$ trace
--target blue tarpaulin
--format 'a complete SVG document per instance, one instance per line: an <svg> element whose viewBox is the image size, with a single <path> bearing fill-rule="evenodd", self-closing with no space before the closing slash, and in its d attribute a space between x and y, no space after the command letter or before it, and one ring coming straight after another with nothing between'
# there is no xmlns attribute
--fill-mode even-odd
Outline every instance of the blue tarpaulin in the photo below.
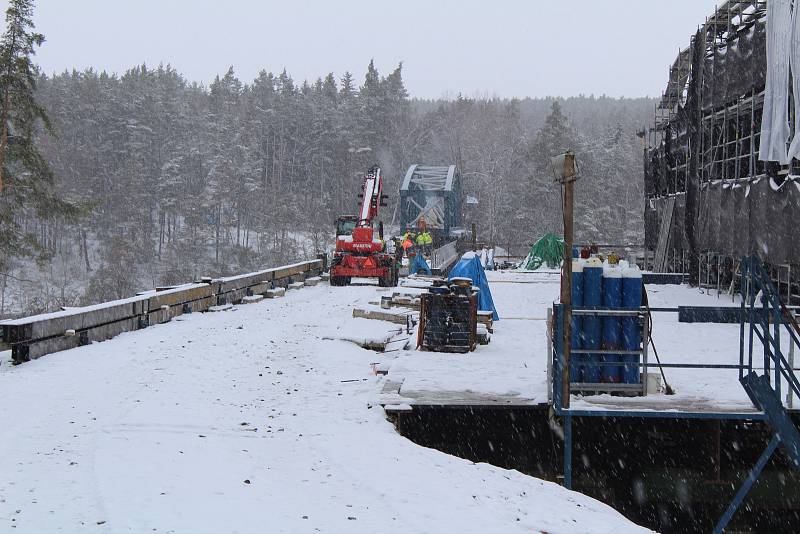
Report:
<svg viewBox="0 0 800 534"><path fill-rule="evenodd" d="M409 274L423 273L424 274L431 275L432 273L427 263L421 254L416 254L413 259L410 266L409 270Z"/></svg>
<svg viewBox="0 0 800 534"><path fill-rule="evenodd" d="M498 321L499 317L495 308L484 269L481 264L480 259L473 253L467 253L460 259L456 265L451 268L449 275L449 279L459 277L470 278L475 286L480 289L478 296L478 309L481 311L493 311L493 320Z"/></svg>

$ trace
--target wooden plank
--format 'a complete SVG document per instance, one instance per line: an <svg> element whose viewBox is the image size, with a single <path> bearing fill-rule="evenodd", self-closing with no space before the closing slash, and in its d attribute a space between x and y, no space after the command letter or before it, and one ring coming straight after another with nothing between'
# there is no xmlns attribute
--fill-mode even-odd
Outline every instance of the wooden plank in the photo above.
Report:
<svg viewBox="0 0 800 534"><path fill-rule="evenodd" d="M406 325L407 323L407 316L412 315L413 311L401 312L394 312L387 310L373 310L357 308L353 308L352 317L358 318L362 318L376 320L381 320L397 324Z"/></svg>

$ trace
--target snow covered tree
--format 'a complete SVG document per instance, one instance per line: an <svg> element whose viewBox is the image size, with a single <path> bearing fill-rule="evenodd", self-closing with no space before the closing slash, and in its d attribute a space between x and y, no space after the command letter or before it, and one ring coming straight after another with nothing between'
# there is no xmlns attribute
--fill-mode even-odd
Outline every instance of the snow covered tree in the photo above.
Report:
<svg viewBox="0 0 800 534"><path fill-rule="evenodd" d="M34 32L32 0L10 0L6 15L6 29L0 41L0 272L6 272L3 264L10 256L31 254L45 251L24 222L30 215L42 220L75 214L74 207L56 197L53 190L53 176L49 166L37 147L37 136L42 126L49 129L50 123L46 113L36 100L36 86L38 70L31 60L36 48L44 42L44 35Z"/></svg>

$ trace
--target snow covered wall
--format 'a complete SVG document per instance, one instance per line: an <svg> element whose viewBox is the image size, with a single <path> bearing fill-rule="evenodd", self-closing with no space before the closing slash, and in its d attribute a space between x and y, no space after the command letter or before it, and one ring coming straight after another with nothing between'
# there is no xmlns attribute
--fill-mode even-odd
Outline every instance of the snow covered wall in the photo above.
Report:
<svg viewBox="0 0 800 534"><path fill-rule="evenodd" d="M124 332L142 329L154 324L164 323L181 314L208 310L214 306L241 301L246 295L263 294L278 286L285 287L296 279L317 274L323 269L323 260L311 260L240 275L216 279L200 283L190 283L161 291L153 290L125 299L0 322L0 348L11 348L13 362L21 363L52 353L110 339Z"/></svg>

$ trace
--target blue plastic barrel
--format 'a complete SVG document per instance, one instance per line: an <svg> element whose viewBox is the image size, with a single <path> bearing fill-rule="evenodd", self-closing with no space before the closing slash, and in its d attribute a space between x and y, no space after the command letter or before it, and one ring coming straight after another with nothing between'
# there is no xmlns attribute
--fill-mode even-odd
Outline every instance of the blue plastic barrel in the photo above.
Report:
<svg viewBox="0 0 800 534"><path fill-rule="evenodd" d="M624 308L637 308L641 307L642 283L642 273L638 267L633 266L623 270L622 287L622 304ZM641 346L641 332L638 317L623 317L622 322L622 349L627 350L639 350ZM627 384L633 384L640 383L640 369L638 365L640 359L640 355L624 355L622 360L629 365L624 365L622 381Z"/></svg>
<svg viewBox="0 0 800 534"><path fill-rule="evenodd" d="M602 306L602 280L603 266L598 258L590 258L585 264L583 269L584 287L583 303L584 307L597 307ZM585 315L583 319L582 329L583 333L583 349L601 349L601 317L594 315ZM600 365L599 367L600 355L589 353L584 357L583 381L587 383L599 383L601 378Z"/></svg>
<svg viewBox="0 0 800 534"><path fill-rule="evenodd" d="M583 263L578 260L572 261L572 283L571 288L572 304L573 308L583 306ZM573 315L571 322L571 349L580 349L582 346L582 317ZM570 382L582 382L582 363L584 359L582 354L570 354Z"/></svg>
<svg viewBox="0 0 800 534"><path fill-rule="evenodd" d="M603 307L615 309L622 307L622 270L615 266L607 266L603 273ZM602 341L601 346L603 350L617 350L621 348L622 339L621 318L617 316L607 316L602 318ZM613 363L621 363L620 355L614 354L604 354L601 359L606 365L601 366L601 378L603 382L612 383L618 383L622 381L622 367L615 365L607 365Z"/></svg>

